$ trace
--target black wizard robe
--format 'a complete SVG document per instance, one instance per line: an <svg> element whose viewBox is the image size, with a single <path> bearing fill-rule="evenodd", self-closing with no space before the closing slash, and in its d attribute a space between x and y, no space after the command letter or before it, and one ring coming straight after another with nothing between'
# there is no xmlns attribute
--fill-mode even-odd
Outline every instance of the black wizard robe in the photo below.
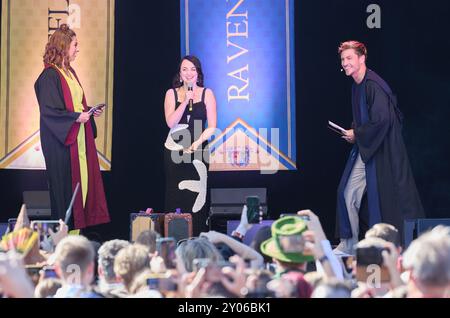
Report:
<svg viewBox="0 0 450 318"><path fill-rule="evenodd" d="M366 192L359 214L368 227L381 222L393 225L402 233L404 219L421 218L424 214L423 209L411 170L401 131L402 125L402 115L397 106L396 98L386 82L373 71L367 70L365 77L360 84L353 83L352 92L353 127L356 141L346 165L338 188L336 234L341 238L352 238L352 233L344 196L344 191L359 152L365 165L366 175Z"/></svg>
<svg viewBox="0 0 450 318"><path fill-rule="evenodd" d="M81 183L80 167L79 163L77 138L81 123L76 122L80 114L74 111L70 89L63 75L53 65L46 65L35 84L35 90L40 110L40 134L42 150L44 155L49 183L52 214L53 218L64 219L66 211L70 204L71 198L77 183ZM78 229L109 222L110 221L95 144L96 128L94 120L92 116L90 121L85 124L86 152L88 176L88 191L85 206L83 202L82 191L78 191L73 207L73 217L74 227ZM83 101L84 111L88 110L86 100L83 95ZM72 73L76 76L75 71L71 69Z"/></svg>

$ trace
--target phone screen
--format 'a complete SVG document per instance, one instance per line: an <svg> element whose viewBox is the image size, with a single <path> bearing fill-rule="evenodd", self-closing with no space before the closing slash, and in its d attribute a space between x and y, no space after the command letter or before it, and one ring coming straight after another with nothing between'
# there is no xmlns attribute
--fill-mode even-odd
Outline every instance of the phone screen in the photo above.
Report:
<svg viewBox="0 0 450 318"><path fill-rule="evenodd" d="M390 282L391 280L389 271L386 266L381 266L373 264L368 266L364 265L357 265L356 270L356 280L359 282L365 282L366 284L374 280L375 279L382 283Z"/></svg>
<svg viewBox="0 0 450 318"><path fill-rule="evenodd" d="M91 114L92 114L97 110L103 109L106 105L107 104L100 104L96 105L89 110L88 113Z"/></svg>
<svg viewBox="0 0 450 318"><path fill-rule="evenodd" d="M40 277L40 270L43 268L39 266L33 266L27 265L26 268L27 273L29 277L35 286L38 284Z"/></svg>
<svg viewBox="0 0 450 318"><path fill-rule="evenodd" d="M353 256L343 256L341 257L343 266L347 274L352 274L353 272L353 263L355 259Z"/></svg>
<svg viewBox="0 0 450 318"><path fill-rule="evenodd" d="M151 289L160 291L162 293L170 292L174 292L178 290L178 285L174 280L173 278L167 277L150 277L148 278L147 279L147 286Z"/></svg>
<svg viewBox="0 0 450 318"><path fill-rule="evenodd" d="M32 230L38 232L39 236L40 242L42 242L47 239L50 235L49 229L51 229L55 233L59 231L59 221L32 221L31 226Z"/></svg>
<svg viewBox="0 0 450 318"><path fill-rule="evenodd" d="M247 212L247 217L248 223L252 224L259 223L260 219L260 202L259 197L255 196L250 196L246 198Z"/></svg>
<svg viewBox="0 0 450 318"><path fill-rule="evenodd" d="M45 267L43 270L43 277L46 278L58 278L58 274L57 276L55 269L52 267Z"/></svg>
<svg viewBox="0 0 450 318"><path fill-rule="evenodd" d="M17 219L15 218L10 218L12 219L8 219L8 233L10 233L14 231L15 225L17 221Z"/></svg>
<svg viewBox="0 0 450 318"><path fill-rule="evenodd" d="M157 247L158 255L162 257L164 261L165 265L167 269L174 269L176 268L175 259L175 255L176 243L174 238L159 238L157 241Z"/></svg>
<svg viewBox="0 0 450 318"><path fill-rule="evenodd" d="M147 286L151 289L153 289L158 290L159 288L159 278L148 278L147 281Z"/></svg>
<svg viewBox="0 0 450 318"><path fill-rule="evenodd" d="M296 234L298 235L280 236L279 237L279 242L282 250L287 253L302 253L304 250L305 245L305 241L302 235L300 234Z"/></svg>
<svg viewBox="0 0 450 318"><path fill-rule="evenodd" d="M175 279L168 277L170 278L164 278L160 279L159 283L160 291L163 292L173 292L178 290L178 284L173 280Z"/></svg>
<svg viewBox="0 0 450 318"><path fill-rule="evenodd" d="M368 247L360 247L356 249L356 260L358 265L362 265L366 266L375 264L376 265L383 265L382 251L385 249L378 247L374 246L370 246Z"/></svg>

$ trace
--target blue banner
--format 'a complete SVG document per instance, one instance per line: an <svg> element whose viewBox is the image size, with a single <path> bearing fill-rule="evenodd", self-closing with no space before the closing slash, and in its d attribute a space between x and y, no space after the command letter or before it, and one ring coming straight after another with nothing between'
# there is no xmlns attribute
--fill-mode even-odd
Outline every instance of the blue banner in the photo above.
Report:
<svg viewBox="0 0 450 318"><path fill-rule="evenodd" d="M295 84L294 37L294 0L181 0L181 55L194 55L200 58L205 76L205 85L214 91L217 101L217 121L220 132L211 143L211 170L296 170Z"/></svg>

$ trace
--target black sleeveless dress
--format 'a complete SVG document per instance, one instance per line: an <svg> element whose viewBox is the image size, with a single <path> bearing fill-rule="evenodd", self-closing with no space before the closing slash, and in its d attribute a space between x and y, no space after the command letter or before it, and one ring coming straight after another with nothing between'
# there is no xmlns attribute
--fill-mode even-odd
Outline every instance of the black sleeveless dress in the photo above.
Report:
<svg viewBox="0 0 450 318"><path fill-rule="evenodd" d="M207 179L209 166L209 153L208 142L206 141L192 154L183 153L182 149L188 148L192 143L200 137L206 127L207 116L205 100L206 87L202 93L201 101L193 104L191 112L188 105L178 125L170 130L164 146L165 176L166 174L165 209L165 213L175 212L178 207L182 213L192 213L193 223L193 235L197 237L200 232L208 231L207 223L209 206L209 192ZM173 89L177 109L181 103L178 100L177 91Z"/></svg>

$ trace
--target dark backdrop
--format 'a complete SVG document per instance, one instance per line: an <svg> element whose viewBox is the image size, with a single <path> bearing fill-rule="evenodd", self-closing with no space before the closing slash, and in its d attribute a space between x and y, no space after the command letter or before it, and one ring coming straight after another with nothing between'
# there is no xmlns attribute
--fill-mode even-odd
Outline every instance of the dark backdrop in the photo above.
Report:
<svg viewBox="0 0 450 318"><path fill-rule="evenodd" d="M269 212L274 218L279 214L309 208L319 214L328 235L334 238L335 206L335 193L350 147L325 127L329 119L346 126L351 123L350 88L352 81L341 73L337 49L341 41L355 39L366 42L369 52L368 65L387 81L398 96L399 104L405 116L404 135L417 185L428 217L449 217L450 197L449 122L450 116L450 48L448 32L450 28L450 2L441 0L423 1L302 0L295 2L297 133L298 171L286 171L271 175L261 175L255 172L210 173L211 187L268 187ZM94 239L98 233L102 239L128 238L129 224L129 213L150 207L162 212L164 199L163 144L168 131L163 116L163 102L165 90L169 87L180 57L179 1L134 1L116 0L114 104L112 171L103 173L106 194L112 219L112 223L88 229ZM46 189L45 172L6 170L0 170L0 222L16 216L21 204L23 191ZM381 6L381 29L368 29L366 7L374 2Z"/></svg>

